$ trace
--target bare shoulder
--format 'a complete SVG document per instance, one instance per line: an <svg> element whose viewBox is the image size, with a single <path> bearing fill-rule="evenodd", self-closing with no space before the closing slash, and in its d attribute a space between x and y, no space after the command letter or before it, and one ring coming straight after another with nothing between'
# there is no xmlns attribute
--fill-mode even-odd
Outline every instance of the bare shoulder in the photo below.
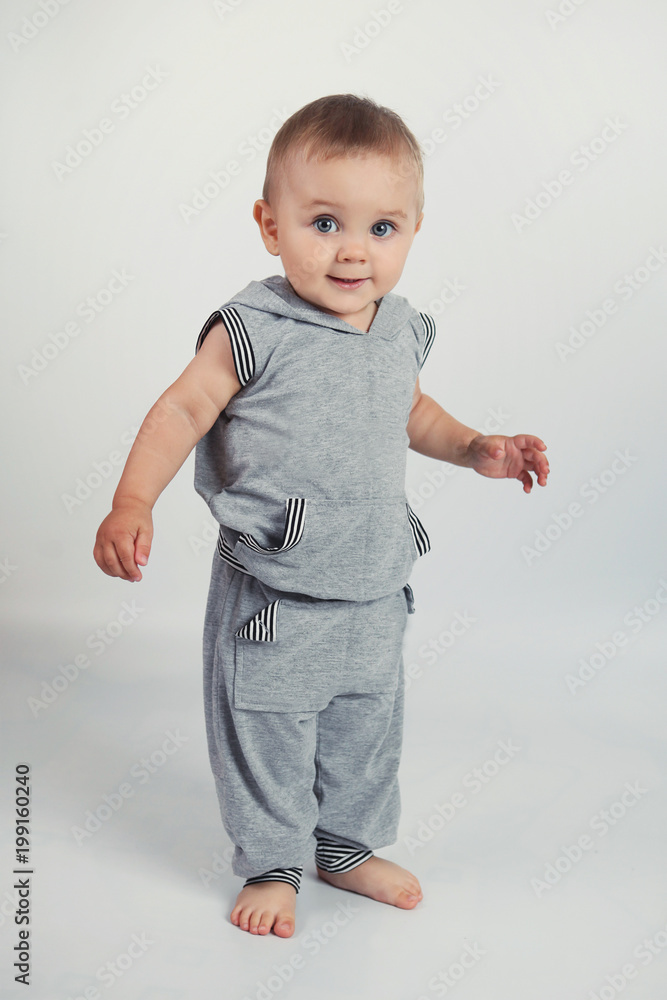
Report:
<svg viewBox="0 0 667 1000"><path fill-rule="evenodd" d="M201 359L203 369L212 371L214 377L224 377L234 385L234 393L238 392L241 387L236 371L229 333L222 319L220 319L211 327L197 353L196 358Z"/></svg>
<svg viewBox="0 0 667 1000"><path fill-rule="evenodd" d="M221 318L210 329L195 356L181 376L184 386L191 393L208 398L218 412L222 411L230 400L242 387L237 375L229 335Z"/></svg>

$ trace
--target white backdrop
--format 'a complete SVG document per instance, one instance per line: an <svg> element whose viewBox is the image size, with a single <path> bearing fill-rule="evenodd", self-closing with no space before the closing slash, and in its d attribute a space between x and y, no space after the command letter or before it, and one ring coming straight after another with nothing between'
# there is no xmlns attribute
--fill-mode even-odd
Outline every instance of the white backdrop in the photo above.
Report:
<svg viewBox="0 0 667 1000"><path fill-rule="evenodd" d="M25 995L16 975L14 766L26 761L32 768L30 975L34 996L174 1000L204 996L430 997L493 998L655 997L667 982L665 882L665 643L666 629L664 338L667 240L665 97L667 10L659 0L478 0L464 5L420 0L380 3L243 0L214 3L6 0L0 12L4 197L0 225L4 309L2 438L5 473L0 550L4 664L0 963L8 997ZM405 638L407 685L401 836L383 855L416 871L426 898L409 914L309 880L299 896L295 938L254 940L227 922L240 879L231 875L206 754L200 680L200 635L215 535L213 520L192 487L193 455L156 504L154 549L140 585L109 579L96 568L91 550L137 428L152 403L190 361L203 320L251 280L282 272L279 259L267 255L252 217L273 135L286 116L322 94L364 93L398 112L425 146L425 218L396 291L436 318L437 337L421 378L422 388L461 420L484 431L536 433L546 441L552 471L548 487L525 497L518 482L494 482L410 452L407 489L433 545L411 576L417 609ZM344 899L354 916L335 918Z"/></svg>

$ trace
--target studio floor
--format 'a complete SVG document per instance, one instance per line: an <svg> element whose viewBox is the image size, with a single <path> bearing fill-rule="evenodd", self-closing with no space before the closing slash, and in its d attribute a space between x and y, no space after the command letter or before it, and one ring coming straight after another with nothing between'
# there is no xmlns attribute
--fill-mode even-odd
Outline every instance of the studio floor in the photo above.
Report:
<svg viewBox="0 0 667 1000"><path fill-rule="evenodd" d="M569 690L559 663L575 663L573 633L555 630L538 675L530 651L538 636L526 631L511 661L497 652L509 644L471 629L446 651L446 632L439 633L442 654L434 665L421 658L409 626L404 661L410 665L401 774L402 818L398 842L377 853L411 870L419 877L425 898L413 911L404 911L318 881L312 860L306 865L293 938L255 937L230 924L229 914L242 882L229 867L230 845L221 824L207 755L200 690L199 636L127 635L91 669L82 670L47 704L33 653L47 638L36 634L11 640L14 717L4 717L5 753L3 858L2 927L3 996L63 1000L201 1000L267 1000L275 996L324 1000L415 1000L453 995L462 1000L612 1000L617 996L657 1000L667 992L667 909L665 902L664 714L661 703L660 636L646 629L631 658L619 656L597 668L575 667L588 680ZM9 801L15 762L31 764L31 993L13 981L10 956L17 939L12 868L14 834Z"/></svg>

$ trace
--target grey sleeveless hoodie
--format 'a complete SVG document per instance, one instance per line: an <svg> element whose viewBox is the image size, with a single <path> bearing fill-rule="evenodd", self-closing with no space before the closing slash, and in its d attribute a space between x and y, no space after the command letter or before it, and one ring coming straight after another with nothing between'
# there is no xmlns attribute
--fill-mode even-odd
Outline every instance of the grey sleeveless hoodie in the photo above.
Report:
<svg viewBox="0 0 667 1000"><path fill-rule="evenodd" d="M406 298L390 292L382 297L370 329L365 333L299 297L285 276L277 275L252 282L209 317L197 338L196 354L213 324L222 318L229 335L241 388L196 447L194 484L220 525L217 553L230 563L276 589L328 599L371 600L404 587L417 557L431 548L426 532L406 501L405 478L408 438L406 428L416 379L432 344L436 330L432 317L413 308Z"/></svg>

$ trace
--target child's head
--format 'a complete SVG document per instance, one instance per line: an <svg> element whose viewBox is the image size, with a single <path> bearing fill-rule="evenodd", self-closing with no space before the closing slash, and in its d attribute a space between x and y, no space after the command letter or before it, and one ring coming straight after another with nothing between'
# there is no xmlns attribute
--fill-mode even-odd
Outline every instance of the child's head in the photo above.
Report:
<svg viewBox="0 0 667 1000"><path fill-rule="evenodd" d="M397 284L411 245L423 217L423 155L415 137L396 113L367 99L347 94L322 97L297 111L281 126L270 148L262 198L255 203L253 213L269 253L280 256L288 279L299 296L338 316L373 319L374 302ZM359 288L340 287L335 278L364 278Z"/></svg>

